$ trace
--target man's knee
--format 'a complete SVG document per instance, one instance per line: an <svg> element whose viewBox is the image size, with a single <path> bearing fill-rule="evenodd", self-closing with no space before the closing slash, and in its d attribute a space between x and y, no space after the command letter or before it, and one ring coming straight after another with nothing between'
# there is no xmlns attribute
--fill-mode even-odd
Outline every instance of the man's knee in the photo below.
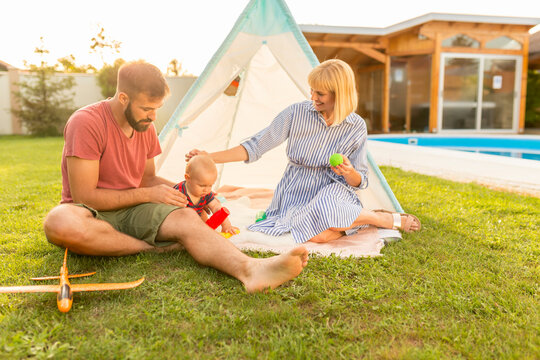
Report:
<svg viewBox="0 0 540 360"><path fill-rule="evenodd" d="M183 222L186 221L191 222L189 221L194 221L198 223L203 220L201 218L194 209L190 208L182 208L174 211L170 213L170 214L175 221L179 221Z"/></svg>
<svg viewBox="0 0 540 360"><path fill-rule="evenodd" d="M48 241L56 245L65 246L65 240L72 238L76 238L85 232L83 228L82 228L80 219L86 216L92 216L88 210L73 205L63 204L52 209L47 215L44 221L43 226L46 237Z"/></svg>
<svg viewBox="0 0 540 360"><path fill-rule="evenodd" d="M192 233L199 230L203 225L206 226L196 211L190 208L181 208L173 211L167 216L161 225L158 234L158 238L170 240L171 239L180 239L188 233Z"/></svg>

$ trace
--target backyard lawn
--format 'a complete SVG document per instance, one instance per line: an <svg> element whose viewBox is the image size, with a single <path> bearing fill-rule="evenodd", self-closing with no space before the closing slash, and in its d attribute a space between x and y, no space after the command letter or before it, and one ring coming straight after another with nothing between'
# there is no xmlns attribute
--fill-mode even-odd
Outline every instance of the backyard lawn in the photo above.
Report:
<svg viewBox="0 0 540 360"><path fill-rule="evenodd" d="M312 256L308 265L297 279L265 294L248 295L237 280L212 269L199 266L184 252L139 255L116 258L67 256L70 273L98 271L90 278L73 279L73 283L131 281L144 276L147 280L136 289L106 292L75 293L73 308L67 315L57 311L55 294L0 294L0 358L155 359L350 359L363 358L386 359L540 359L540 199L490 190L478 185L457 183L383 166L382 171L405 211L416 214L424 224L421 233L404 235L403 241L387 245L379 258L346 258ZM64 251L48 243L42 229L43 217L60 199L61 183L60 162L63 140L59 138L37 138L5 136L0 138L0 286L30 284L30 277L58 274ZM270 254L250 252L252 256L265 257Z"/></svg>

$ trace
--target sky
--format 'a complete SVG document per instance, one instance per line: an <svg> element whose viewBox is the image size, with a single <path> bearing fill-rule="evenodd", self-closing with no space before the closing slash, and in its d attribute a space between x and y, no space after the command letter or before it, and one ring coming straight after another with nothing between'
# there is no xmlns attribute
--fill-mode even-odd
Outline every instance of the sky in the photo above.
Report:
<svg viewBox="0 0 540 360"><path fill-rule="evenodd" d="M91 40L103 26L107 39L121 42L120 54L105 54L104 60L111 64L117 56L129 60L143 59L156 65L164 72L172 59L177 59L188 74L199 75L223 41L249 0L128 0L94 0L90 1L70 0L8 0L0 4L0 60L20 68L24 68L24 61L38 64L40 60L34 53L35 47L42 46L50 52L45 59L52 64L59 58L73 55L77 64L91 64L99 68L103 65L100 55L90 52ZM337 0L288 0L287 4L297 23L307 24L372 27L387 27L431 12L461 14L528 17L540 18L540 1L536 0L430 0L387 1ZM533 31L540 30L538 25Z"/></svg>

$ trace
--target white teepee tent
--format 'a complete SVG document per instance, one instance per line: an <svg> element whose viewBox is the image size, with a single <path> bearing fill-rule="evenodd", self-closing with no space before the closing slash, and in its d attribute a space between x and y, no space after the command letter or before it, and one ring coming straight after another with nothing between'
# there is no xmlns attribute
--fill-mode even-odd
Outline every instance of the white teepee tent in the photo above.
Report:
<svg viewBox="0 0 540 360"><path fill-rule="evenodd" d="M280 111L293 103L309 99L310 91L307 81L308 74L319 62L297 25L283 0L251 0L235 24L232 30L200 76L183 99L159 136L163 151L157 162L158 175L176 182L183 179L185 165L184 154L195 148L212 152L236 146L243 140L267 126ZM265 188L275 188L286 166L285 143L265 154L259 161L251 164L233 163L218 166L220 173L216 188L225 185ZM382 208L395 211L402 211L401 207L372 158L368 155L370 166L369 187L358 194L366 208Z"/></svg>

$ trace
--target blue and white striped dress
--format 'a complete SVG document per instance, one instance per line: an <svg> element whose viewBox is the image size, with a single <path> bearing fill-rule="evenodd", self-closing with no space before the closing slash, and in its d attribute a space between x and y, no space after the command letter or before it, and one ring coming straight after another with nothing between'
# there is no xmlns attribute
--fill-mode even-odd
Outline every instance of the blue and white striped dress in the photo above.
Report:
<svg viewBox="0 0 540 360"><path fill-rule="evenodd" d="M354 191L367 186L367 157L366 144L367 132L364 120L357 113L352 113L338 126L327 126L323 117L314 107L311 101L305 101L290 106L281 112L269 126L241 144L247 150L249 157L247 163L256 161L265 153L288 139L286 151L289 162L282 178L277 186L271 203L266 211L267 219L248 226L248 230L257 231L276 236L290 231L296 243L303 243L320 233L332 227L341 228L349 228L362 211L362 205ZM355 169L361 174L362 180L359 188L348 185L343 176L339 176L332 171L329 164L329 157L334 153L340 153L347 156Z"/></svg>

